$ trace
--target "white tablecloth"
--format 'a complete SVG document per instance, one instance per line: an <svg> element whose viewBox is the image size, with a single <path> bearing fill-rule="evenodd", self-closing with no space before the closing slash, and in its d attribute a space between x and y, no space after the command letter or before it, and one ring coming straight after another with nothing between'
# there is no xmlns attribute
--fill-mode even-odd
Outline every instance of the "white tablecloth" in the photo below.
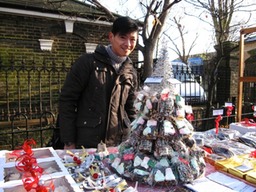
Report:
<svg viewBox="0 0 256 192"><path fill-rule="evenodd" d="M242 134L244 134L248 132L256 132L256 126L248 125L244 124L246 123L240 122L242 123L236 122L238 123L231 123L229 127L230 127L231 130L236 130L240 132Z"/></svg>

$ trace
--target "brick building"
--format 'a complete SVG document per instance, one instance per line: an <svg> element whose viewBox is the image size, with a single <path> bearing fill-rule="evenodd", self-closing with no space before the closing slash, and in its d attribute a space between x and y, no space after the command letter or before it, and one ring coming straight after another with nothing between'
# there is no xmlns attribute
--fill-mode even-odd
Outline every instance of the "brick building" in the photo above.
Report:
<svg viewBox="0 0 256 192"><path fill-rule="evenodd" d="M51 109L54 102L56 103L58 95L67 71L75 60L83 53L92 51L97 44L107 45L109 42L108 35L112 22L108 16L93 5L87 4L77 0L56 1L36 0L0 0L0 96L0 110L4 113L10 113L10 109L19 106L23 108L31 107L31 102L33 106L40 106L42 111L43 106ZM134 51L130 57L136 62L138 59L138 52ZM20 101L22 104L16 104L10 105L16 101ZM112 14L117 18L118 14ZM53 92L48 91L53 88Z"/></svg>
<svg viewBox="0 0 256 192"><path fill-rule="evenodd" d="M44 59L50 60L54 59L56 63L62 62L69 63L73 62L76 58L87 50L85 43L99 44L97 43L108 44L108 32L112 23L104 12L99 11L95 6L83 3L77 0L69 0L60 2L52 3L42 0L0 0L0 15L1 19L0 26L0 56L3 63L8 62L11 58L15 60L20 60L22 59L40 61ZM44 48L40 47L40 40L50 40L47 42L52 43L52 47L45 45ZM71 26L71 28L67 30L66 26ZM46 51L48 47L50 51Z"/></svg>

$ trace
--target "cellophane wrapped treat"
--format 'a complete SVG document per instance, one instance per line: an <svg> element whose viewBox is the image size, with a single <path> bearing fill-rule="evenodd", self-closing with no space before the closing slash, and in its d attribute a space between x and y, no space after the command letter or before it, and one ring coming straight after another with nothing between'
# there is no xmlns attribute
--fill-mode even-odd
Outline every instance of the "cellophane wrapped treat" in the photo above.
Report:
<svg viewBox="0 0 256 192"><path fill-rule="evenodd" d="M205 170L204 151L196 145L196 142L192 136L193 134L193 127L189 121L185 118L185 103L183 98L178 95L174 95L169 89L163 89L161 93L151 93L147 87L138 93L134 106L137 111L137 118L131 123L132 131L129 139L119 145L119 152L110 162L111 168L119 175L131 180L145 183L153 186L157 184L174 185L188 183L203 175Z"/></svg>

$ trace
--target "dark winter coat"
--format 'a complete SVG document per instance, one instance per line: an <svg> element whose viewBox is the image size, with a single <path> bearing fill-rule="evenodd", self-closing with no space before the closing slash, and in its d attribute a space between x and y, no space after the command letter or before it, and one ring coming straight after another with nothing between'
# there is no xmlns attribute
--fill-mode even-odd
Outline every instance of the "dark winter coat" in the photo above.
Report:
<svg viewBox="0 0 256 192"><path fill-rule="evenodd" d="M97 144L103 141L109 146L116 146L127 139L128 139L130 131L130 123L135 117L135 111L133 105L135 97L135 93L137 86L137 77L136 72L129 58L123 63L119 73L117 73L111 63L111 61L104 46L98 46L94 53L82 55L74 64L68 74L62 89L59 100L59 119L61 134L61 139L64 143L69 142L74 142L79 147L83 146L87 148L92 147L97 147Z"/></svg>

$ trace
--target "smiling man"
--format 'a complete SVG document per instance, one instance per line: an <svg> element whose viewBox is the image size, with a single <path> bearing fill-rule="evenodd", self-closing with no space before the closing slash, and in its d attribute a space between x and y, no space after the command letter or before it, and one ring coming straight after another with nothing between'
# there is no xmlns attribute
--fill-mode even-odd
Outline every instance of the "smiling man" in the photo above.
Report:
<svg viewBox="0 0 256 192"><path fill-rule="evenodd" d="M124 18L117 19L114 24L112 30L109 34L109 39L111 44L111 48L112 50L117 56L122 57L127 57L134 49L136 45L138 37L138 28L134 26L131 26L130 19L126 17L122 17Z"/></svg>
<svg viewBox="0 0 256 192"><path fill-rule="evenodd" d="M137 88L137 75L129 56L134 49L138 39L138 25L128 17L120 17L114 21L111 32L109 32L109 39L110 43L108 46L98 45L94 53L87 53L78 58L68 74L62 89L59 100L59 123L62 142L64 142L64 149L68 149L81 148L82 145L87 148L96 147L101 141L105 142L107 146L115 146L128 139L130 132L130 123L135 117L135 111L133 105Z"/></svg>

